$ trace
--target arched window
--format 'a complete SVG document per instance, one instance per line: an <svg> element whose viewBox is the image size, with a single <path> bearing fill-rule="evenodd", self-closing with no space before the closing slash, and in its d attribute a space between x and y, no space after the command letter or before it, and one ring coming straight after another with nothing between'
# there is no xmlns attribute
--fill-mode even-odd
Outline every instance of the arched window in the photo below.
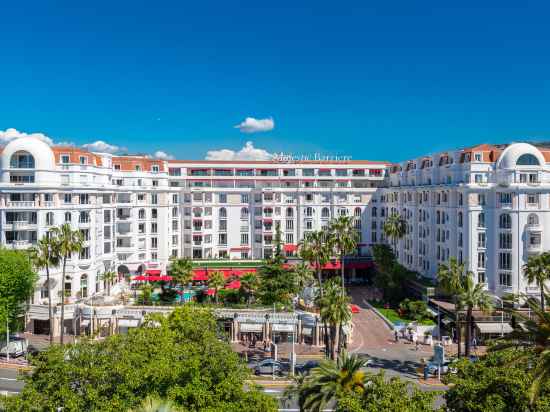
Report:
<svg viewBox="0 0 550 412"><path fill-rule="evenodd" d="M67 223L71 222L71 218L72 218L71 212L65 212L65 222Z"/></svg>
<svg viewBox="0 0 550 412"><path fill-rule="evenodd" d="M322 216L320 217L325 218L330 218L330 212L329 208L325 207L322 210Z"/></svg>
<svg viewBox="0 0 550 412"><path fill-rule="evenodd" d="M371 211L371 215L372 217L376 217L377 215L377 208L375 207L373 207ZM383 217L383 212L382 215Z"/></svg>
<svg viewBox="0 0 550 412"><path fill-rule="evenodd" d="M145 219L145 209L140 209L138 213L138 218L141 219Z"/></svg>
<svg viewBox="0 0 550 412"><path fill-rule="evenodd" d="M533 226L535 226L539 224L539 219L537 215L535 214L530 214L528 217L528 225Z"/></svg>
<svg viewBox="0 0 550 412"><path fill-rule="evenodd" d="M53 212L48 212L46 215L46 224L50 226L53 225L54 225L54 216Z"/></svg>
<svg viewBox="0 0 550 412"><path fill-rule="evenodd" d="M516 163L517 166L540 166L540 164L537 158L532 154L527 153L522 155L518 158L518 159Z"/></svg>
<svg viewBox="0 0 550 412"><path fill-rule="evenodd" d="M286 217L292 218L293 216L293 209L291 208L287 208L286 211Z"/></svg>
<svg viewBox="0 0 550 412"><path fill-rule="evenodd" d="M10 163L10 168L16 168L21 169L19 168L34 169L35 167L35 161L33 156L29 153L25 151L17 151L11 156Z"/></svg>
<svg viewBox="0 0 550 412"><path fill-rule="evenodd" d="M362 214L361 208L357 207L354 210L354 216L357 217L361 217L361 212Z"/></svg>
<svg viewBox="0 0 550 412"><path fill-rule="evenodd" d="M248 208L244 207L242 208L241 209L241 213L240 211L241 217L241 219L247 219L249 215L249 211Z"/></svg>
<svg viewBox="0 0 550 412"><path fill-rule="evenodd" d="M226 208L223 207L219 209L219 217L222 218L227 218L227 213Z"/></svg>
<svg viewBox="0 0 550 412"><path fill-rule="evenodd" d="M86 298L88 295L88 278L87 274L83 274L80 278L80 286L81 296L82 298Z"/></svg>
<svg viewBox="0 0 550 412"><path fill-rule="evenodd" d="M501 214L499 218L499 227L502 229L511 229L512 225L511 216L508 214Z"/></svg>

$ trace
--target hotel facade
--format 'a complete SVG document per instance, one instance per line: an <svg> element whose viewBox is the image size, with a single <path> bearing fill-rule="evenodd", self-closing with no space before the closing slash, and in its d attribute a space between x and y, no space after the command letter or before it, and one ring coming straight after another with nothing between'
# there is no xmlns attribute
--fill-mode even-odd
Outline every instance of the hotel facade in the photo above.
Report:
<svg viewBox="0 0 550 412"><path fill-rule="evenodd" d="M66 279L62 279L61 268L52 268L51 292L53 302L58 302L63 280L71 301L90 296L106 289L100 275L106 271L114 271L120 274L165 274L171 257L186 257L197 259L260 259L271 256L274 252L276 232L280 231L284 252L292 256L305 233L325 227L334 216L351 215L361 237L360 250L367 252L367 226L371 223L367 209L371 198L384 182L388 163L364 161L295 161L288 159L269 161L167 161L150 159L144 156L118 156L102 153L94 153L73 147L52 147L35 138L20 138L10 142L2 149L1 160L0 207L1 244L8 248L25 249L35 245L52 227L67 223L83 233L84 248L68 262ZM32 300L33 306L40 306L48 300L45 273L41 273L40 281Z"/></svg>
<svg viewBox="0 0 550 412"><path fill-rule="evenodd" d="M407 222L406 234L394 245L399 262L408 268L435 279L439 264L448 263L450 257L455 257L473 273L475 281L483 283L490 292L498 296L509 293L539 296L538 286L527 282L523 275L523 266L530 256L550 249L550 149L525 143L515 143L507 145L482 145L465 149L442 152L406 161L389 167L385 187L377 190L369 205L368 240L372 243L388 242L384 238L383 223L391 213L399 213Z"/></svg>

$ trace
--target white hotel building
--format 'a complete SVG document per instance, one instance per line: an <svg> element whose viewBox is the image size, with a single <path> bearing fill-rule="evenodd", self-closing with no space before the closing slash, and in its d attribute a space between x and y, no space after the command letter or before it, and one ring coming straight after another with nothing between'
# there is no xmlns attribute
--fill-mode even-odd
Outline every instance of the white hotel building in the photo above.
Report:
<svg viewBox="0 0 550 412"><path fill-rule="evenodd" d="M407 234L396 244L399 263L428 277L435 278L439 264L447 262L453 256L467 264L467 268L473 272L477 281L486 283L488 290L497 295L508 293L524 293L538 295L538 286L526 283L521 269L530 255L550 249L550 148L537 147L523 142L507 145L482 145L470 148L439 153L399 163L390 167L386 187L378 190L369 206L368 238L372 244L384 241L382 228L385 218L393 212L398 213L407 220Z"/></svg>
<svg viewBox="0 0 550 412"><path fill-rule="evenodd" d="M0 211L1 244L9 248L24 249L34 245L51 227L67 223L82 231L85 239L85 248L69 262L65 284L73 299L89 296L104 289L100 276L105 270L114 270L120 273L165 273L170 257L181 256L197 259L259 259L273 254L276 227L280 227L285 251L291 254L306 232L325 227L333 216L346 214L352 216L366 246L370 215L365 212L372 196L384 180L387 164L380 162L358 161L166 161L150 159L144 156L117 156L101 153L93 153L73 147L51 147L36 138L20 138L9 142L1 151ZM38 305L47 301L44 273L32 301ZM57 302L61 283L61 269L53 269L52 298Z"/></svg>

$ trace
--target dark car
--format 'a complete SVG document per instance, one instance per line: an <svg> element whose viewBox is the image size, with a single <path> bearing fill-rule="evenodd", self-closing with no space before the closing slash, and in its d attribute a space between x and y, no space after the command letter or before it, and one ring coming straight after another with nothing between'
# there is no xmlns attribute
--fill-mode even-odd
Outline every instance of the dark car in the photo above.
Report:
<svg viewBox="0 0 550 412"><path fill-rule="evenodd" d="M295 367L295 373L308 374L312 371L311 370L319 366L320 365L320 361L316 360L310 360L302 364L297 364Z"/></svg>
<svg viewBox="0 0 550 412"><path fill-rule="evenodd" d="M274 374L279 376L283 376L283 367L282 363L270 358L264 360L260 362L254 367L254 371L255 375L272 375Z"/></svg>

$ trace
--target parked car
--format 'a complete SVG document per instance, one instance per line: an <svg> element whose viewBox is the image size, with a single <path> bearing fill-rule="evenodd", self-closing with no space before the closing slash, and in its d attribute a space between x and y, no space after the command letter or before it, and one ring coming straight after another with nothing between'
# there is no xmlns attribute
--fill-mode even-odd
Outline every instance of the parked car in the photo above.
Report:
<svg viewBox="0 0 550 412"><path fill-rule="evenodd" d="M6 356L6 352L9 352L9 357L17 357L25 355L27 353L28 345L26 339L14 336L10 336L9 346L6 348L6 340L0 341L0 356Z"/></svg>
<svg viewBox="0 0 550 412"><path fill-rule="evenodd" d="M295 367L295 373L308 374L312 371L311 370L319 366L320 365L320 361L316 360L310 360L302 364L297 364Z"/></svg>
<svg viewBox="0 0 550 412"><path fill-rule="evenodd" d="M283 367L282 363L271 358L264 360L260 362L254 367L254 371L255 375L270 375L274 374L279 376L283 376Z"/></svg>

